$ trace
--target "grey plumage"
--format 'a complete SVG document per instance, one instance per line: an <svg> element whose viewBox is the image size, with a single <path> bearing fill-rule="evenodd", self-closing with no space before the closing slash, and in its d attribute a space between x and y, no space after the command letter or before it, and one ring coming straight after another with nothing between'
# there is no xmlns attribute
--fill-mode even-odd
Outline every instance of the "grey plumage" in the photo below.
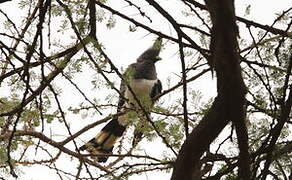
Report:
<svg viewBox="0 0 292 180"><path fill-rule="evenodd" d="M157 38L153 45L145 51L137 58L137 62L146 61L154 61L156 62L161 59L159 56L160 50L161 52L162 44L162 38L158 37L160 38Z"/></svg>
<svg viewBox="0 0 292 180"><path fill-rule="evenodd" d="M160 80L157 79L157 75L156 71L155 64L160 59L159 54L161 49L162 43L162 39L158 38L151 47L144 52L138 57L136 63L130 64L124 74L124 79L126 82L122 81L121 84L120 91L122 95L119 99L117 111L120 112L124 108L128 108L134 105L135 107L137 104L133 94L127 87L130 86L135 95L141 102L143 106L146 110L150 110L154 103L154 97L161 93L162 87ZM101 131L98 135L80 148L80 150L85 150L89 151L92 155L111 154L112 152L113 146L117 139L122 136L122 135L125 130L128 123L127 114L121 116L117 118L112 119ZM106 162L108 156L98 156L97 160L100 162ZM138 132L135 136L140 137L142 133Z"/></svg>

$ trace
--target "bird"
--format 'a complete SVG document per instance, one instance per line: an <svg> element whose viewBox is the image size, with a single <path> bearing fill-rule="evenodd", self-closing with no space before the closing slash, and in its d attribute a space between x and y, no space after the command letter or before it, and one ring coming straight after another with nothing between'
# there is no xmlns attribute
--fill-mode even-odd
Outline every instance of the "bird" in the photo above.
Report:
<svg viewBox="0 0 292 180"><path fill-rule="evenodd" d="M161 60L159 54L162 48L162 39L163 38L159 37L154 41L153 45L143 52L137 59L135 63L130 64L123 75L120 87L120 95L117 108L118 113L126 109L141 109L137 100L138 100L147 113L148 115L155 102L155 98L161 93L162 89L162 85L161 81L157 78L157 74L155 66L156 62ZM130 111L118 117L114 117L111 121L106 124L96 136L79 148L82 151L86 150L93 155L98 155L94 158L96 158L98 162L105 163L108 159L109 155L111 155L114 147L115 142L122 136L130 122L129 123L130 115ZM143 133L137 127L134 133L134 137L133 144L137 143L138 140L141 139ZM141 116L136 116L136 119L140 118L139 124L141 128L145 122L141 121Z"/></svg>

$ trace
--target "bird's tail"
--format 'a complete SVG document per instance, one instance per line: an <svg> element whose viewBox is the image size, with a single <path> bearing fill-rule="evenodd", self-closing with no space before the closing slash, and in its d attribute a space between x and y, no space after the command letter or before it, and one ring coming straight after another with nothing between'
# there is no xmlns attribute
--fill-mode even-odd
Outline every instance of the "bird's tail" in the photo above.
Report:
<svg viewBox="0 0 292 180"><path fill-rule="evenodd" d="M106 162L108 158L107 154L108 155L112 154L112 152L115 142L121 137L124 132L126 128L126 127L120 124L117 118L113 119L98 133L96 137L92 139L78 149L82 150L86 150L93 155L98 155L96 158L98 162ZM104 156L101 155L106 155Z"/></svg>

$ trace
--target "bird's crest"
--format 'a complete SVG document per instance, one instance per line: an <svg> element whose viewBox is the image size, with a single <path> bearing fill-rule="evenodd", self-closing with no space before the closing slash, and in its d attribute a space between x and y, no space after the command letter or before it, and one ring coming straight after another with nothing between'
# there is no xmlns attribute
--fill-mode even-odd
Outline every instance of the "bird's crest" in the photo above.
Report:
<svg viewBox="0 0 292 180"><path fill-rule="evenodd" d="M147 60L152 60L157 61L161 59L159 56L159 54L162 48L162 38L160 37L158 37L155 41L152 46L142 53L137 60L137 62L139 62Z"/></svg>

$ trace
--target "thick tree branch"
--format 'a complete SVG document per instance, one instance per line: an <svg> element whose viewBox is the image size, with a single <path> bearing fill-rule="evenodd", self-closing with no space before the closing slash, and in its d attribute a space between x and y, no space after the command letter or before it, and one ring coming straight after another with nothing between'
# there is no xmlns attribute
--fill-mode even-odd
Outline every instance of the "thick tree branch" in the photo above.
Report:
<svg viewBox="0 0 292 180"><path fill-rule="evenodd" d="M218 95L209 111L185 141L181 149L174 168L171 180L193 180L202 178L198 177L194 174L194 169L198 166L202 155L207 149L211 143L219 134L229 121L231 121L236 125L237 135L239 139L239 146L240 150L239 161L239 177L248 180L249 178L249 158L247 140L247 131L244 123L245 115L245 97L246 89L241 74L241 69L239 65L239 57L237 41L236 39L238 31L235 22L234 8L232 2L227 0L225 1L206 1L210 12L213 25L212 31L211 46L212 60L217 76L217 89Z"/></svg>
<svg viewBox="0 0 292 180"><path fill-rule="evenodd" d="M193 172L195 168L198 164L202 155L206 149L228 123L228 121L225 117L225 115L221 112L225 112L225 110L222 97L217 97L213 103L213 104L209 111L195 128L185 141L182 146L175 164L172 175L171 180L191 180L199 178L197 177L193 177Z"/></svg>
<svg viewBox="0 0 292 180"><path fill-rule="evenodd" d="M95 39L97 39L96 36L96 11L95 0L89 0L88 3L89 13L90 19L89 17L90 31L90 36Z"/></svg>

